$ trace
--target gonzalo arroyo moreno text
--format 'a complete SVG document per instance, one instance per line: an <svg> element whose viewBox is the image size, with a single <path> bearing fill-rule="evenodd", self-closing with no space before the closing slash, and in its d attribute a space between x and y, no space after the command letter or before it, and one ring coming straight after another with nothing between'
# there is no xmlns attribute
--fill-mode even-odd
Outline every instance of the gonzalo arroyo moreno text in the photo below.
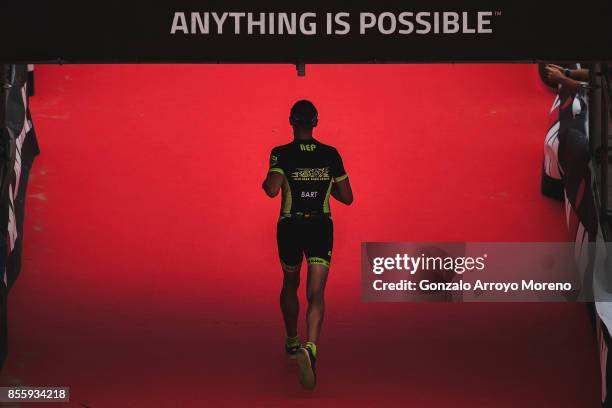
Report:
<svg viewBox="0 0 612 408"><path fill-rule="evenodd" d="M482 272L487 270L487 254L475 257L428 256L424 254L417 256L405 254L397 254L392 257L377 257L372 259L372 273L380 278L386 271L399 271L407 273L410 278L414 278L420 271L425 278L420 279L402 279L391 282L387 282L382 279L373 279L372 288L376 291L416 291L423 292L436 291L491 291L507 293L513 291L570 291L574 289L570 282L541 282L530 279L526 280L502 282L498 281L488 281L479 279L469 282L462 279L440 279L440 273L447 273L459 275L475 271ZM432 278L434 272L437 278Z"/></svg>

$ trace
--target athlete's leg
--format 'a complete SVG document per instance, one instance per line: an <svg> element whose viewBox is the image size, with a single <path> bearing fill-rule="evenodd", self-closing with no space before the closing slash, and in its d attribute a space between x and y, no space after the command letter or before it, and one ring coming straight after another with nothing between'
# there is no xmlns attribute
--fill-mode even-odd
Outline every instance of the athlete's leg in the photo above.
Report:
<svg viewBox="0 0 612 408"><path fill-rule="evenodd" d="M309 264L307 278L307 298L308 302L307 319L307 341L315 344L318 343L321 327L324 317L325 306L324 293L329 267L321 264Z"/></svg>
<svg viewBox="0 0 612 408"><path fill-rule="evenodd" d="M284 321L287 337L292 338L297 336L297 323L299 312L299 303L297 290L298 290L300 283L300 264L295 268L283 267L283 283L280 295L280 305Z"/></svg>
<svg viewBox="0 0 612 408"><path fill-rule="evenodd" d="M277 225L277 241L280 260L283 272L283 283L279 298L280 306L284 320L287 337L286 346L299 346L299 341L297 338L297 322L299 310L299 305L297 293L300 282L300 271L303 258L303 253L298 232L299 224L294 219L281 218Z"/></svg>
<svg viewBox="0 0 612 408"><path fill-rule="evenodd" d="M304 388L310 390L316 386L316 376L317 344L319 337L322 323L324 318L325 306L324 292L325 288L332 254L333 238L333 225L330 218L311 219L307 224L305 251L308 265L307 280L307 292L308 308L306 317L307 321L307 343L297 351L296 356L299 369L299 380Z"/></svg>
<svg viewBox="0 0 612 408"><path fill-rule="evenodd" d="M316 384L316 344L318 340L324 316L324 291L328 273L328 266L321 264L313 263L309 263L307 277L307 297L308 301L307 320L307 338L308 340L304 346L297 350L296 354L299 370L299 381L305 389L312 390Z"/></svg>

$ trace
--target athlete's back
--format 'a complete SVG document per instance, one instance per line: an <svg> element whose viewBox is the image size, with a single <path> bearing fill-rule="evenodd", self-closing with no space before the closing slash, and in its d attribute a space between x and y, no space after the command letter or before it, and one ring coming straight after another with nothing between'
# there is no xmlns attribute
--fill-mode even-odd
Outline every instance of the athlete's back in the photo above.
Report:
<svg viewBox="0 0 612 408"><path fill-rule="evenodd" d="M284 174L285 180L282 187L283 193L281 207L281 215L298 214L330 214L329 200L333 183L342 181L347 178L341 157L335 148L313 139L305 141L296 140L288 144L276 147L272 150L270 158L270 167L269 171Z"/></svg>

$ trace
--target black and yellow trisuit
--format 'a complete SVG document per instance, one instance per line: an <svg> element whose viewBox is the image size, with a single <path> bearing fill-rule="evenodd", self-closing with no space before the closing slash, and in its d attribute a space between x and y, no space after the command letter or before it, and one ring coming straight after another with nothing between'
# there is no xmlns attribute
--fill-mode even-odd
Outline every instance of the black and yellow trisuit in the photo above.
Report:
<svg viewBox="0 0 612 408"><path fill-rule="evenodd" d="M299 269L304 254L308 264L330 265L333 242L333 226L329 202L333 183L341 181L347 178L341 157L337 150L314 139L306 140L296 140L291 143L276 147L271 151L269 172L277 172L285 176L282 188L282 198L280 216L277 227L277 239L279 254L283 267L289 271Z"/></svg>

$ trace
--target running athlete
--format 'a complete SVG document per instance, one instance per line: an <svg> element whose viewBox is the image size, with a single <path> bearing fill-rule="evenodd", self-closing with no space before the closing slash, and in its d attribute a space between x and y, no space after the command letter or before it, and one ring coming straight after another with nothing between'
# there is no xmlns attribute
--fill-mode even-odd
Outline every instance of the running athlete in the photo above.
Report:
<svg viewBox="0 0 612 408"><path fill-rule="evenodd" d="M315 365L317 356L317 344L324 315L324 291L331 259L333 242L333 227L330 210L330 196L349 206L353 200L352 190L339 153L335 148L324 144L313 138L313 128L317 126L318 116L316 108L310 101L300 100L292 107L289 120L293 128L294 139L291 143L273 148L271 153L269 170L262 186L269 197L275 197L282 190L281 210L277 226L277 243L283 274L283 284L280 296L280 305L286 329L285 351L290 358L297 358L300 374L299 381L305 389L313 389L316 383ZM300 270L304 255L307 262L307 342L302 345L297 333L297 323L299 308L297 292L300 282Z"/></svg>

